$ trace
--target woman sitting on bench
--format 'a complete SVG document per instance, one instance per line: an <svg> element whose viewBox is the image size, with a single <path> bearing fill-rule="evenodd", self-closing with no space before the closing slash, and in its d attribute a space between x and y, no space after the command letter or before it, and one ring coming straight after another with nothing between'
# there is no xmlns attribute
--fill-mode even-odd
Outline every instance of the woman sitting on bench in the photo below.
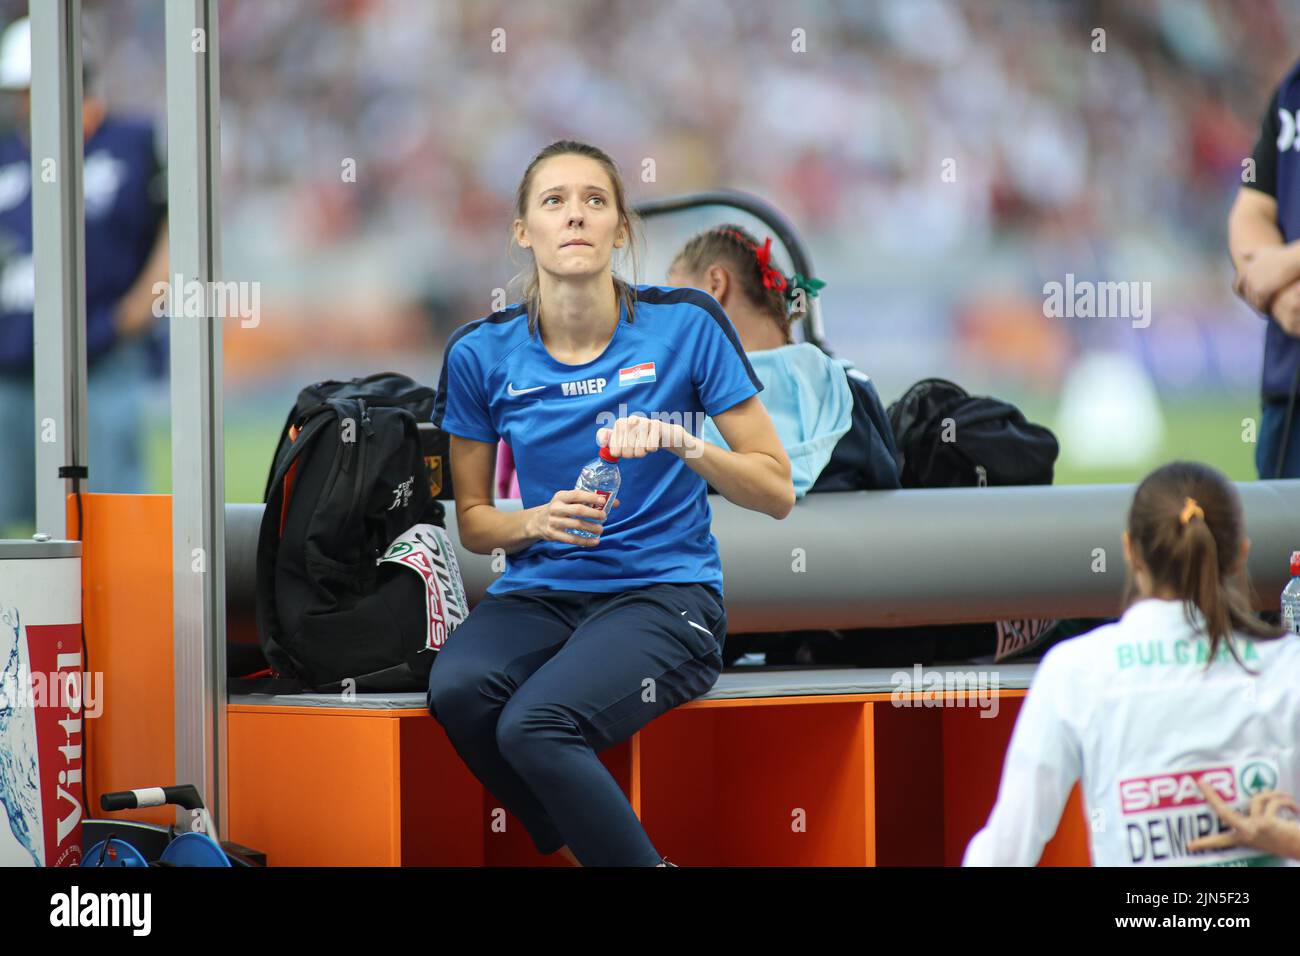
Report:
<svg viewBox="0 0 1300 956"><path fill-rule="evenodd" d="M709 691L720 674L726 623L721 566L706 495L706 483L740 506L784 519L795 503L789 461L757 393L761 388L732 325L716 301L700 292L628 284L611 273L613 250L630 244L632 223L617 168L605 153L585 144L562 140L546 148L529 164L517 193L512 238L535 258L521 302L460 328L448 341L433 419L450 437L459 534L466 550L505 557L504 571L440 652L431 670L428 706L469 768L524 826L541 854L562 851L579 865L668 866L650 841L623 791L595 754L629 738L658 715ZM620 459L620 503L574 488L579 472L603 447ZM515 457L524 509L510 512L494 506L493 471L498 438L507 440ZM697 432L704 416L711 416L729 448L701 441Z"/></svg>

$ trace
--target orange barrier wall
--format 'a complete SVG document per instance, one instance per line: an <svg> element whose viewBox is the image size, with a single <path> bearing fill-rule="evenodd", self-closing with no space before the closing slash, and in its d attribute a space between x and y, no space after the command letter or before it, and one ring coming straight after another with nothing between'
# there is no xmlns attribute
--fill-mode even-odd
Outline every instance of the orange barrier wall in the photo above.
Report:
<svg viewBox="0 0 1300 956"><path fill-rule="evenodd" d="M174 784L174 681L172 623L171 495L115 495L82 493L84 528L78 536L76 496L67 496L67 526L83 543L83 615L90 670L104 673L104 706L100 717L86 720L89 774L87 815L100 818L98 794L117 790ZM163 807L131 812L130 818L163 825L175 821L175 809Z"/></svg>
<svg viewBox="0 0 1300 956"><path fill-rule="evenodd" d="M625 743L601 754L661 852L680 865L954 865L993 805L1002 759L1024 691L1001 690L998 717L984 719L975 708L895 708L886 694L694 701L663 716ZM540 858L523 829L467 771L436 721L423 709L385 711L233 705L228 708L229 838L267 853L271 865L567 865L556 855ZM88 728L94 806L99 792L174 783L174 739L170 496L87 495L83 495L85 620L92 669L105 671L105 713ZM1086 829L1077 788L1041 864L1087 865ZM160 808L125 815L160 823L171 822L171 811ZM76 503L69 498L69 527L76 527Z"/></svg>

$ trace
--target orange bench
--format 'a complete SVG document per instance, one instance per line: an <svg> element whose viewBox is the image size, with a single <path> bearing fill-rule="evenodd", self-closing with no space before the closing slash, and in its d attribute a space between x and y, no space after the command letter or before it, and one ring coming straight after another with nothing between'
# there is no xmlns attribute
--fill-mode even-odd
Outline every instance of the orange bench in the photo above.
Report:
<svg viewBox="0 0 1300 956"><path fill-rule="evenodd" d="M662 716L627 742L601 754L661 852L680 865L954 865L992 807L1004 752L1032 665L1000 668L997 717L983 718L975 707L897 707L891 700L891 670L798 670L726 673L708 695ZM270 865L565 865L559 857L540 858L523 830L466 770L419 695L359 695L352 701L318 695L232 698L227 708L228 838L267 853ZM92 793L173 782L170 496L84 495L85 617L92 668L105 672L105 713L88 728ZM1043 863L1087 864L1086 828L1076 788ZM136 812L139 819L168 822L166 809Z"/></svg>
<svg viewBox="0 0 1300 956"><path fill-rule="evenodd" d="M725 672L711 693L663 716L600 758L623 788L658 849L679 865L869 866L876 865L955 865L992 806L1004 751L1024 689L1000 689L998 716L984 719L974 707L895 707L888 690L787 695L763 684L779 676L787 685L889 685L890 671ZM568 865L538 855L524 831L466 769L419 695L360 695L346 706L337 696L232 697L228 710L231 837L282 865ZM1076 793L1043 862L1087 865L1086 835ZM1023 665L1004 679L1024 684L1029 667Z"/></svg>

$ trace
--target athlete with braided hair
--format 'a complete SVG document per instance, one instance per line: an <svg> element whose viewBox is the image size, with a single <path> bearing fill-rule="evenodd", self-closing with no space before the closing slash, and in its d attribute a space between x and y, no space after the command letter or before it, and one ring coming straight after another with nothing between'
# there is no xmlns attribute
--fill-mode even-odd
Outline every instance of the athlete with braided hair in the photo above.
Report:
<svg viewBox="0 0 1300 956"><path fill-rule="evenodd" d="M670 286L699 288L718 300L735 327L750 362L765 388L758 396L772 417L793 466L795 492L800 497L810 492L899 488L893 434L873 382L846 361L832 358L810 343L794 343L791 334L792 314L825 285L820 280L799 275L787 278L772 262L772 237L760 242L740 225L724 224L696 235L674 256L666 279ZM708 421L704 431L714 443L722 440Z"/></svg>
<svg viewBox="0 0 1300 956"><path fill-rule="evenodd" d="M668 285L702 289L719 302L734 325L753 369L765 387L759 395L790 458L796 494L899 488L899 478L892 429L872 380L848 362L831 357L810 343L793 343L791 321L824 286L822 281L797 274L787 278L773 263L771 236L761 242L742 227L727 223L694 236L674 257L667 277ZM810 663L841 663L865 652L886 651L891 645L878 633L816 630L732 635L725 654L728 665L750 651L764 652L767 664ZM701 431L713 442L724 443L709 420Z"/></svg>

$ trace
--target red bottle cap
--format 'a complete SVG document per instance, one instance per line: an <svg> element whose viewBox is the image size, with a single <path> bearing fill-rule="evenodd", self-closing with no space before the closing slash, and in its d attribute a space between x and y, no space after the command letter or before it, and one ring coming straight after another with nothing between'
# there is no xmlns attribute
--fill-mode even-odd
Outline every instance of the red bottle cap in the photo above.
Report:
<svg viewBox="0 0 1300 956"><path fill-rule="evenodd" d="M1292 577L1300 576L1300 551L1292 551L1290 559L1290 572Z"/></svg>
<svg viewBox="0 0 1300 956"><path fill-rule="evenodd" d="M607 447L599 447L599 457L607 462L614 463L619 461L618 457L612 455Z"/></svg>

